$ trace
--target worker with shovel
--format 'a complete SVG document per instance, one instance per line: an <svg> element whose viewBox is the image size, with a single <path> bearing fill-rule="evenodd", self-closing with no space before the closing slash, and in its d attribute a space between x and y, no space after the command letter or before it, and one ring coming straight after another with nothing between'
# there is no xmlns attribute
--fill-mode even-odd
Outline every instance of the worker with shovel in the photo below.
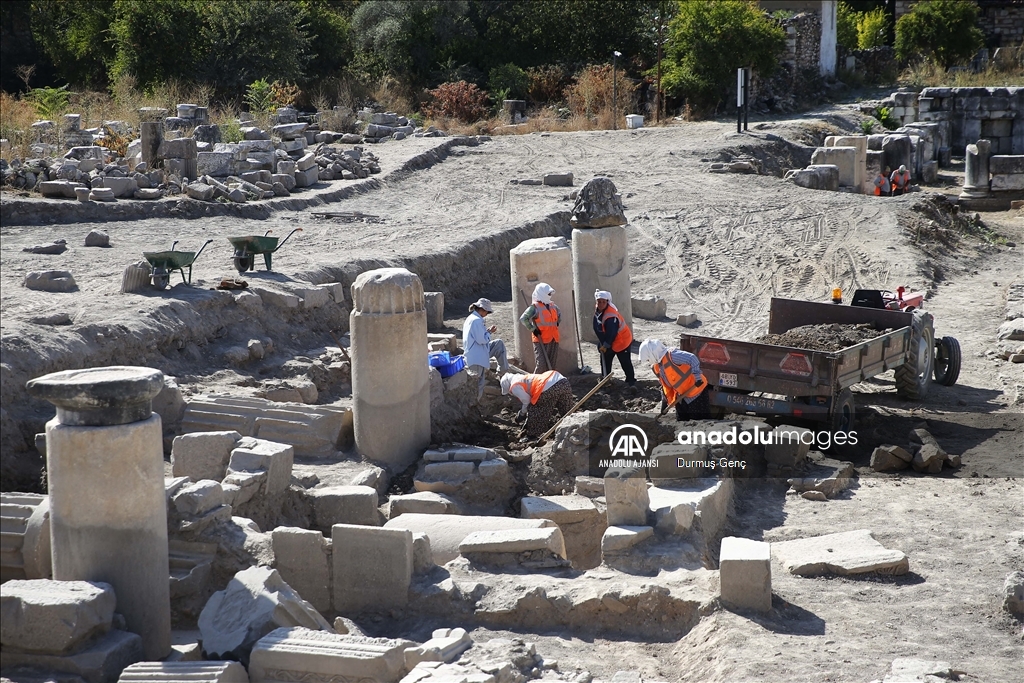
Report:
<svg viewBox="0 0 1024 683"><path fill-rule="evenodd" d="M662 401L661 416L671 407L675 406L677 421L704 419L710 418L710 408L709 395L703 390L708 386L701 373L699 360L694 354L675 348L669 348L659 340L649 339L641 343L639 353L641 363L650 366L661 385L663 396Z"/></svg>
<svg viewBox="0 0 1024 683"><path fill-rule="evenodd" d="M632 333L625 321L612 302L612 294L607 291L599 290L595 292L596 303L593 327L598 340L598 346L601 357L602 378L612 373L612 361L617 357L624 373L626 383L629 387L636 383L630 352L630 347L633 340Z"/></svg>
<svg viewBox="0 0 1024 683"><path fill-rule="evenodd" d="M525 436L532 439L539 437L555 425L559 418L572 410L574 403L574 399L569 380L556 371L550 370L540 374L520 374L506 373L500 380L502 394L515 396L522 405L516 419L518 423L526 419Z"/></svg>
<svg viewBox="0 0 1024 683"><path fill-rule="evenodd" d="M533 303L521 314L520 322L532 332L535 360L535 372L540 373L555 369L557 363L560 339L559 328L561 317L559 308L550 300L555 291L549 284L542 282L535 287L532 297Z"/></svg>

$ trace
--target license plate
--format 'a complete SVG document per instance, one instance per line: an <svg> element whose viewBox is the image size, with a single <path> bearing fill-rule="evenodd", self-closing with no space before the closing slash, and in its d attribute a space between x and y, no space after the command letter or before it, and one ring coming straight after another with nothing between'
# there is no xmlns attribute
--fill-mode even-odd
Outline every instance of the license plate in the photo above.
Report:
<svg viewBox="0 0 1024 683"><path fill-rule="evenodd" d="M738 375L734 373L721 373L719 377L719 386L734 388L737 388L737 383Z"/></svg>

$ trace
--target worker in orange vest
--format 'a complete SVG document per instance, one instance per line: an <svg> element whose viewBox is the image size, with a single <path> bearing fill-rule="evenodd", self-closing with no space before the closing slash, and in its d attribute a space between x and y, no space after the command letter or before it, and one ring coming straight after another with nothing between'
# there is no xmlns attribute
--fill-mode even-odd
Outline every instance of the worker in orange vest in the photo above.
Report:
<svg viewBox="0 0 1024 683"><path fill-rule="evenodd" d="M613 359L617 357L624 373L627 385L631 386L636 383L630 352L630 346L633 340L632 333L625 321L612 302L612 295L609 291L597 290L595 294L596 303L593 327L598 340L598 347L601 357L602 378L611 373Z"/></svg>
<svg viewBox="0 0 1024 683"><path fill-rule="evenodd" d="M675 348L670 348L657 339L648 339L641 343L639 353L641 363L650 366L661 385L663 397L662 402L662 415L671 407L675 406L677 421L700 419L708 419L710 415L710 405L708 393L703 390L708 386L701 373L699 360L694 354Z"/></svg>
<svg viewBox="0 0 1024 683"><path fill-rule="evenodd" d="M891 187L889 179L889 169L887 166L884 173L880 170L873 182L874 186L874 196L891 196Z"/></svg>
<svg viewBox="0 0 1024 683"><path fill-rule="evenodd" d="M535 372L539 373L556 369L560 340L559 327L561 320L560 309L550 300L555 291L549 284L541 282L535 287L532 298L533 302L520 317L520 322L532 332L535 360Z"/></svg>
<svg viewBox="0 0 1024 683"><path fill-rule="evenodd" d="M901 165L897 170L893 172L890 178L890 182L892 190L892 196L897 196L903 194L909 189L911 176L905 165Z"/></svg>
<svg viewBox="0 0 1024 683"><path fill-rule="evenodd" d="M525 435L532 438L538 437L550 429L559 418L567 414L572 408L574 400L569 380L556 371L551 370L538 374L519 374L507 373L500 380L502 394L515 396L523 405L516 417L517 421L526 420Z"/></svg>

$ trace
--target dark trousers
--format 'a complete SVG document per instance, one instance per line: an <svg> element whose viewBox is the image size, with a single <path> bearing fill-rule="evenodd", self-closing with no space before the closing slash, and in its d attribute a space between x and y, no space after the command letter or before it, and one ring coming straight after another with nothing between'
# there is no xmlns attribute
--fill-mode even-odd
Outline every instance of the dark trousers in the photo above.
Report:
<svg viewBox="0 0 1024 683"><path fill-rule="evenodd" d="M631 383L635 381L635 377L629 348L619 352L615 352L610 349L601 353L602 378L611 373L613 360L616 356L624 373L626 381Z"/></svg>
<svg viewBox="0 0 1024 683"><path fill-rule="evenodd" d="M533 343L535 358L535 373L542 373L547 371L556 369L559 347L559 342L551 342L544 344L534 339Z"/></svg>
<svg viewBox="0 0 1024 683"><path fill-rule="evenodd" d="M708 391L705 390L696 398L691 402L687 404L683 399L679 399L675 405L677 421L696 420L710 419L710 403Z"/></svg>
<svg viewBox="0 0 1024 683"><path fill-rule="evenodd" d="M905 193L905 190L900 188L893 188L890 196L897 196L901 195Z"/></svg>

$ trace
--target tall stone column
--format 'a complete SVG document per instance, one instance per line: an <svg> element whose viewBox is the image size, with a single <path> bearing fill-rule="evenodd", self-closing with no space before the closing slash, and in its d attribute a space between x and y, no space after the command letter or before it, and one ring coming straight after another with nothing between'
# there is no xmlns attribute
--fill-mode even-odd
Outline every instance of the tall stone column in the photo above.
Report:
<svg viewBox="0 0 1024 683"><path fill-rule="evenodd" d="M151 402L164 386L162 372L150 368L116 366L54 373L27 382L29 394L55 404L58 414L46 424L47 473L51 512L51 545L53 576L56 580L102 581L114 586L118 612L124 616L128 630L141 636L146 659L161 659L170 653L169 567L161 419L151 411Z"/></svg>
<svg viewBox="0 0 1024 683"><path fill-rule="evenodd" d="M574 229L572 235L573 279L578 308L577 323L582 339L597 343L592 323L595 307L594 291L605 290L612 294L613 304L631 328L632 317L628 255L628 238L624 227L627 222L621 200L614 183L608 178L598 176L589 181L578 191L570 222Z"/></svg>
<svg viewBox="0 0 1024 683"><path fill-rule="evenodd" d="M358 276L352 286L353 308L350 317L350 334L352 342L352 379L354 434L357 451L369 459L385 464L394 472L401 472L419 457L430 442L430 400L427 352L427 326L423 287L418 276L403 268L387 268L364 272Z"/></svg>
<svg viewBox="0 0 1024 683"><path fill-rule="evenodd" d="M991 151L991 142L987 140L980 140L966 146L965 159L965 177L963 189L960 196L964 198L981 198L988 197L990 193L989 178L989 158Z"/></svg>
<svg viewBox="0 0 1024 683"><path fill-rule="evenodd" d="M564 237L531 239L524 241L510 251L511 273L515 319L514 330L515 353L521 360L523 369L533 372L536 366L531 332L517 320L532 302L532 293L537 284L545 282L555 290L551 301L560 308L561 315L559 351L555 369L565 375L574 374L578 369L577 334L577 317L573 307L572 252Z"/></svg>
<svg viewBox="0 0 1024 683"><path fill-rule="evenodd" d="M577 322L583 340L596 343L597 339L593 329L592 319L595 307L594 294L596 290L606 290L612 294L614 305L632 330L631 294L628 261L628 241L625 228L621 226L593 229L574 229L572 233L573 276L579 310Z"/></svg>

